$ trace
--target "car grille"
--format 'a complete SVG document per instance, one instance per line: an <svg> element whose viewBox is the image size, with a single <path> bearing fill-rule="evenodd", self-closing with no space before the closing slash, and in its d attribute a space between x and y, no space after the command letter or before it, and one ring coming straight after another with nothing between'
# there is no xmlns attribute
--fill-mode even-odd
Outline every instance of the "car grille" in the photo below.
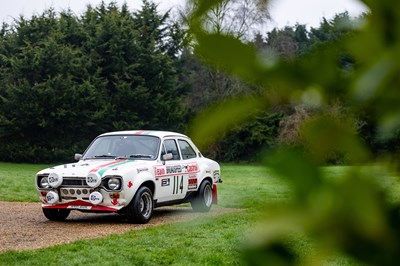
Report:
<svg viewBox="0 0 400 266"><path fill-rule="evenodd" d="M91 192L90 187L87 185L85 177L63 177L63 181L61 187L60 185L60 190L61 194L60 195L63 200L73 200L80 199L89 200L89 196Z"/></svg>
<svg viewBox="0 0 400 266"><path fill-rule="evenodd" d="M61 187L80 187L89 188L89 187L86 182L86 178L84 177L64 177L63 180Z"/></svg>

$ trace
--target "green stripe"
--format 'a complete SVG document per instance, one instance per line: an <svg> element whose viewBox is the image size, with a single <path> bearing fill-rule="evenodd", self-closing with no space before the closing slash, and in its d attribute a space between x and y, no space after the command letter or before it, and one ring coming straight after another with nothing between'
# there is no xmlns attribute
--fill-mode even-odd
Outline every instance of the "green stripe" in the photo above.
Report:
<svg viewBox="0 0 400 266"><path fill-rule="evenodd" d="M99 176L102 177L105 171L106 172L108 169L121 165L128 163L133 161L132 160L130 161L126 160L128 161L124 161L116 164L110 165L98 171Z"/></svg>

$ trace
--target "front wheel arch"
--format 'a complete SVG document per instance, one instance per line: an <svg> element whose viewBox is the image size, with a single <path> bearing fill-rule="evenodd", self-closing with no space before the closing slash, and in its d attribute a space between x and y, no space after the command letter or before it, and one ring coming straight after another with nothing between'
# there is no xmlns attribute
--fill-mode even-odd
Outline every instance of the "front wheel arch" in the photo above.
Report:
<svg viewBox="0 0 400 266"><path fill-rule="evenodd" d="M151 218L153 213L154 205L153 193L151 189L147 186L144 183L137 191L133 198L126 208L126 212L128 221L133 223L144 224L148 222Z"/></svg>

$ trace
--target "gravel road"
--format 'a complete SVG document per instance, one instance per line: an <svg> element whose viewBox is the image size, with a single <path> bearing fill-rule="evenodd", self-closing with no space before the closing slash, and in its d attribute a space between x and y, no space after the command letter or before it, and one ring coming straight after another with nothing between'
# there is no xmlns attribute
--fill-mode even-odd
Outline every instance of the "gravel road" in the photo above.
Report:
<svg viewBox="0 0 400 266"><path fill-rule="evenodd" d="M73 210L65 222L56 222L47 220L42 213L40 203L0 202L0 253L10 250L34 249L72 242L80 239L93 238L114 234L119 234L133 230L138 230L159 225L192 220L203 217L208 217L223 214L229 212L240 211L237 209L230 209L215 207L208 213L194 213L190 207L175 206L158 208L154 210L153 216L149 223L144 225L129 224L126 220L124 216L115 214L93 214L83 213Z"/></svg>

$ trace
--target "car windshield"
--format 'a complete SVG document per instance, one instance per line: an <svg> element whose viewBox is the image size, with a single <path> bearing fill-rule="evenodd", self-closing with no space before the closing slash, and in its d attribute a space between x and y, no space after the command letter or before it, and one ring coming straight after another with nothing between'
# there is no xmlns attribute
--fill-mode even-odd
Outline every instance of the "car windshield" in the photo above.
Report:
<svg viewBox="0 0 400 266"><path fill-rule="evenodd" d="M88 148L84 154L83 159L114 159L119 158L136 159L153 160L157 158L158 150L159 152L160 139L156 137L152 136L124 135L113 135L109 136L104 136L96 138L91 144Z"/></svg>

